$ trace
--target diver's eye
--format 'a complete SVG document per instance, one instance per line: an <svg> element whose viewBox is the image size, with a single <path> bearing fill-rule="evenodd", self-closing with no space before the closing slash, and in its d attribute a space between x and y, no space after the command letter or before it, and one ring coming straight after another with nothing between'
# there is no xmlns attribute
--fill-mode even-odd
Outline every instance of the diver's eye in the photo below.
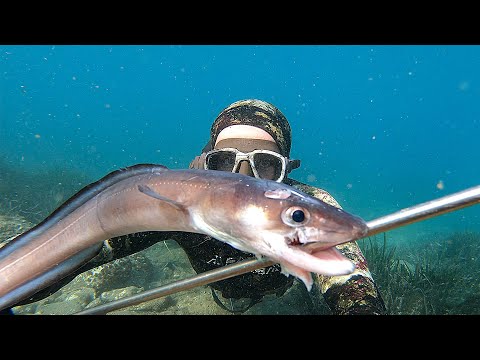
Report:
<svg viewBox="0 0 480 360"><path fill-rule="evenodd" d="M310 214L309 213L306 209L296 206L286 209L282 214L282 220L283 220L285 224L293 226L299 226L304 225L308 222L310 218Z"/></svg>

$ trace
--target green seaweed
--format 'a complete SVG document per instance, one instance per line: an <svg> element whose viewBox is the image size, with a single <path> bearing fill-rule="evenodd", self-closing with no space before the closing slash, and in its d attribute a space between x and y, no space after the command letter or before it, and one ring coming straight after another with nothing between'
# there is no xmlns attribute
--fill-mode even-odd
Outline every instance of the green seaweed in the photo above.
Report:
<svg viewBox="0 0 480 360"><path fill-rule="evenodd" d="M477 280L480 274L480 235L473 232L458 232L446 236L442 239L434 238L429 242L404 249L400 256L396 247L388 244L387 236L384 232L381 242L377 237L372 237L359 241L359 245L368 261L369 267L386 305L389 314L410 315L418 314L433 315L462 314L480 314L480 287Z"/></svg>

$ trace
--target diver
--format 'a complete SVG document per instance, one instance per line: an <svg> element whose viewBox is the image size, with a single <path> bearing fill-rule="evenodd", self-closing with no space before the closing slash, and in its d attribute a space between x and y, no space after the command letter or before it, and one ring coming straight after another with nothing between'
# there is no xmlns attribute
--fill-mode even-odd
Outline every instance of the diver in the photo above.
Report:
<svg viewBox="0 0 480 360"><path fill-rule="evenodd" d="M190 168L235 172L264 179L268 179L288 184L333 206L340 207L339 203L326 191L297 181L289 177L290 172L300 166L300 160L290 159L291 143L291 130L289 122L279 109L267 102L255 99L236 101L221 111L211 126L209 140L200 153L190 164ZM161 241L175 240L185 252L194 270L200 273L254 257L255 255L238 250L225 243L203 234L180 232L156 232L152 231L126 235L105 240L103 246L97 255L81 268L55 284L41 291L18 305L36 301L53 293L82 272L145 249ZM340 276L328 276L313 274L314 285L309 294L314 305L322 295L332 314L386 314L386 309L382 298L370 272L365 258L355 241L336 246L338 250L356 265L353 274ZM281 296L292 287L296 277L282 275L280 264L275 264L268 267L209 284L213 299L219 307L232 313L243 313L269 294Z"/></svg>
<svg viewBox="0 0 480 360"><path fill-rule="evenodd" d="M221 112L211 126L210 139L202 151L190 164L190 168L200 168L238 172L248 175L283 182L320 199L334 206L340 207L337 201L326 191L299 182L288 177L289 172L300 166L300 161L290 159L291 143L291 130L289 122L279 109L269 103L254 99L236 101ZM333 314L385 314L386 310L382 299L368 268L366 260L356 242L350 242L336 247L357 266L355 271L347 276L336 276L332 277L313 274L317 286L311 291L321 291L325 300ZM281 295L292 285L293 277L287 277L281 273L280 265L275 264L261 272L252 272L210 284L213 289L221 293L223 298L250 298L252 305L269 292ZM187 253L193 267L198 273L254 256L235 249L214 239L204 241L204 236L189 235L176 240ZM217 302L220 298L212 291Z"/></svg>

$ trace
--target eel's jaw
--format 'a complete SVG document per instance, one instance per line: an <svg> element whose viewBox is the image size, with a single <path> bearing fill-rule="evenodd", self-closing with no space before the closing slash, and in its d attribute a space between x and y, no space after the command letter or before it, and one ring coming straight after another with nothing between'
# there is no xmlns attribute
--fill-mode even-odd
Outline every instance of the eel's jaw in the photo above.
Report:
<svg viewBox="0 0 480 360"><path fill-rule="evenodd" d="M221 240L242 251L255 254L259 258L264 256L280 264L282 269L282 273L286 275L292 275L302 280L306 287L310 292L313 282L311 272L329 276L344 275L352 273L355 269L355 265L338 251L335 247L338 243L343 243L347 236L342 235L338 240L334 238L335 233L326 237L330 239L335 239L334 242L325 241L324 237L320 237L318 232L313 232L309 234L296 230L288 234L275 232L265 232L263 236L259 236L258 232L250 234L247 238L248 240L236 238L227 233L221 232L215 229L204 227L204 232Z"/></svg>
<svg viewBox="0 0 480 360"><path fill-rule="evenodd" d="M262 246L262 253L272 260L277 262L281 265L282 271L285 275L292 275L302 280L306 287L310 292L313 282L311 272L329 276L334 276L351 274L355 270L355 265L335 248L335 243L331 244L319 242L315 244L309 243L310 246L304 246L301 242L291 241L291 238L281 238L277 235L269 234L269 236L264 236L263 239L266 246Z"/></svg>
<svg viewBox="0 0 480 360"><path fill-rule="evenodd" d="M334 247L329 248L315 252L310 254L304 251L300 247L294 248L290 248L283 252L283 259L274 259L280 263L283 273L288 276L290 274L300 279L305 285L310 292L313 282L311 274L313 272L319 274L330 276L346 275L352 273L356 266L347 258L343 255Z"/></svg>

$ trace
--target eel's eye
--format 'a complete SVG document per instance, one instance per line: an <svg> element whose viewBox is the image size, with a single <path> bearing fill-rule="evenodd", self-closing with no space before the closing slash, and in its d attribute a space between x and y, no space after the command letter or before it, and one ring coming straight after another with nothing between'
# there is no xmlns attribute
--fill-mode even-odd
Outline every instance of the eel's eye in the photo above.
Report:
<svg viewBox="0 0 480 360"><path fill-rule="evenodd" d="M304 221L305 217L305 213L301 210L297 209L292 214L292 220L295 222L300 223Z"/></svg>
<svg viewBox="0 0 480 360"><path fill-rule="evenodd" d="M285 224L292 226L300 226L304 225L309 221L310 217L310 216L309 212L305 209L297 206L295 206L288 208L282 212L282 219Z"/></svg>

